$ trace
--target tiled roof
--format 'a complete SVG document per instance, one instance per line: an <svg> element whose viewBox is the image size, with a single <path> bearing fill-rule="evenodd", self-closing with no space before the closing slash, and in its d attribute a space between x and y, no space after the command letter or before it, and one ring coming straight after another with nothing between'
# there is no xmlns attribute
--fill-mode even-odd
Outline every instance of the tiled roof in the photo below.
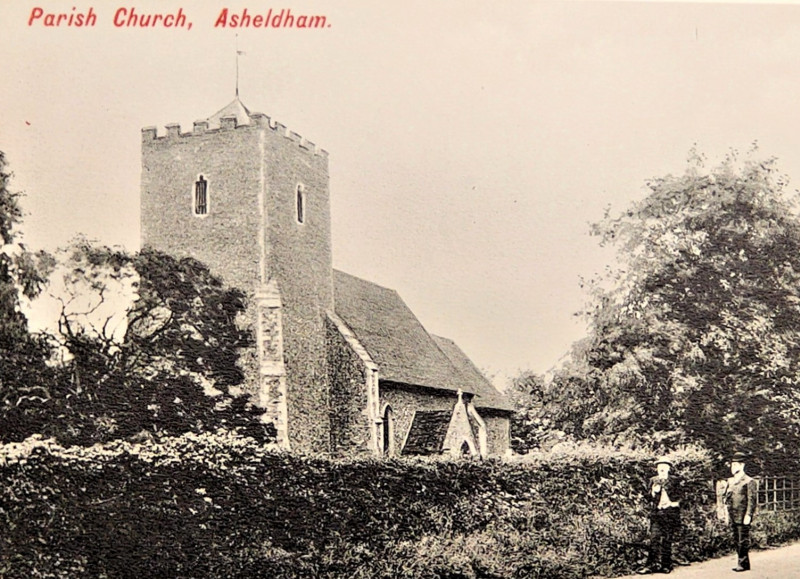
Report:
<svg viewBox="0 0 800 579"><path fill-rule="evenodd" d="M441 453L450 423L452 412L447 410L439 411L416 411L401 455L429 455Z"/></svg>
<svg viewBox="0 0 800 579"><path fill-rule="evenodd" d="M237 121L237 126L246 125L250 125L250 112L247 108L241 101L237 95L234 100L208 118L209 128L214 129L220 127L220 120L224 117L235 116Z"/></svg>
<svg viewBox="0 0 800 579"><path fill-rule="evenodd" d="M339 271L334 270L334 297L335 311L353 331L378 366L381 380L456 391L460 388L465 392L473 392L468 388L463 388L456 377L451 363L400 297L397 292Z"/></svg>
<svg viewBox="0 0 800 579"><path fill-rule="evenodd" d="M482 406L486 408L508 409L505 400L480 373L455 344L448 340L444 348L429 334L396 292L340 271L333 270L335 310L353 332L378 366L380 380L452 391L460 391L481 396ZM454 347L458 355L449 352Z"/></svg>
<svg viewBox="0 0 800 579"><path fill-rule="evenodd" d="M467 384L476 395L472 402L476 408L489 408L512 411L513 407L508 399L498 391L493 386L455 342L447 338L431 335L434 340L460 374L462 378L462 383Z"/></svg>

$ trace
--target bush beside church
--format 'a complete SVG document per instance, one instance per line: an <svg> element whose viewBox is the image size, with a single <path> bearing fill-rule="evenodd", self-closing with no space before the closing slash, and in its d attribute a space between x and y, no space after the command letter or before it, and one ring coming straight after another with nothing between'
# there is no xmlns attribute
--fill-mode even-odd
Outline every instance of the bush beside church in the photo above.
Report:
<svg viewBox="0 0 800 579"><path fill-rule="evenodd" d="M647 520L643 489L652 469L650 455L575 449L506 461L451 461L416 459L330 459L302 456L264 448L253 441L219 431L139 444L120 442L94 448L64 447L37 438L0 448L0 574L4 577L333 577L350 576L373 577L580 577L628 573L643 560ZM727 530L715 520L711 464L702 454L689 451L674 457L687 486L683 533L676 549L678 559L695 560L722 553L727 547ZM765 514L756 519L756 539L760 544L800 537L800 516Z"/></svg>

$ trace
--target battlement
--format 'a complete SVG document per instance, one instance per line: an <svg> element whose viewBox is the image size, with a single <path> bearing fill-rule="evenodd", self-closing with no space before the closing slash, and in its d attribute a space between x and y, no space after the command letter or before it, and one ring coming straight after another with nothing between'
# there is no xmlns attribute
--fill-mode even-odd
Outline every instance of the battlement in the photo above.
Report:
<svg viewBox="0 0 800 579"><path fill-rule="evenodd" d="M299 148L321 157L328 158L328 152L295 132L290 130L283 124L262 113L250 113L249 118L251 123L239 124L235 115L224 116L220 118L220 126L216 128L210 128L208 120L198 120L193 123L192 132L183 132L179 123L170 123L165 126L165 132L159 136L157 127L151 126L142 128L142 143L145 144L170 140L189 139L198 136L224 132L234 130L249 129L253 127L266 128L287 139L297 144Z"/></svg>

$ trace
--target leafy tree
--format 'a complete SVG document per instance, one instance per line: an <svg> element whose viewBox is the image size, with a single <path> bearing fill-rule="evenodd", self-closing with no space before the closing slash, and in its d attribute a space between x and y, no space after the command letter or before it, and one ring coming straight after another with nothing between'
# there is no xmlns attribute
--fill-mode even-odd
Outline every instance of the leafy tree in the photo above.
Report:
<svg viewBox="0 0 800 579"><path fill-rule="evenodd" d="M608 214L592 228L603 244L617 245L621 267L592 284L592 302L586 313L590 330L588 337L574 346L571 358L549 386L547 411L561 427L578 437L598 436L646 442L655 447L668 447L687 442L699 442L722 455L739 448L767 454L775 460L797 455L800 448L800 227L796 215L796 195L786 191L787 179L777 171L774 160L738 162L734 154L711 172L704 171L702 159L694 154L684 175L653 179L648 184L649 194L616 217Z"/></svg>
<svg viewBox="0 0 800 579"><path fill-rule="evenodd" d="M262 440L274 440L274 427L262 424L259 420L263 411L252 405L241 389L245 377L239 362L242 352L255 346L252 330L239 322L247 307L245 296L240 289L226 287L200 262L190 258L177 259L158 251L146 248L134 257L133 264L139 277L138 297L128 315L128 325L120 352L126 374L137 377L140 385L148 386L139 392L146 404L139 417L146 417L153 428L170 429L177 432L193 429L200 430L222 426L233 428ZM137 416L130 426L139 422Z"/></svg>
<svg viewBox="0 0 800 579"><path fill-rule="evenodd" d="M23 297L30 298L36 295L45 281L38 265L48 257L43 253L37 255L31 254L17 239L23 214L19 201L22 193L10 190L11 177L4 154L0 151L0 415L4 421L3 436L18 438L25 429L23 425L29 423L31 415L39 415L38 411L31 410L49 396L49 388L53 375L45 363L49 356L49 345L45 337L29 334L27 327L27 320L23 312L21 301Z"/></svg>
<svg viewBox="0 0 800 579"><path fill-rule="evenodd" d="M213 383L216 388L227 390L243 383L244 376L238 365L241 349L255 345L251 331L237 323L237 318L246 311L246 297L240 289L227 288L200 262L190 258L177 260L166 254L146 248L135 257L133 264L140 278L138 298L129 314L125 343L136 356L135 363L141 369L144 364L150 372L154 367L193 374Z"/></svg>
<svg viewBox="0 0 800 579"><path fill-rule="evenodd" d="M506 393L514 408L510 423L510 445L515 452L523 454L541 446L543 439L549 435L549 420L543 414L545 383L544 377L532 372L524 372L511 380L509 387Z"/></svg>
<svg viewBox="0 0 800 579"><path fill-rule="evenodd" d="M245 297L240 290L227 288L201 263L189 258L180 260L148 248L133 256L116 249L95 246L79 237L61 255L51 275L49 297L57 303L56 330L63 362L58 387L48 402L57 418L41 430L69 443L88 443L143 434L178 434L188 431L212 430L221 427L238 430L266 441L273 438L275 430L259 421L262 413L241 390L244 377L238 363L240 352L254 344L251 332L240 326L237 319L246 309Z"/></svg>

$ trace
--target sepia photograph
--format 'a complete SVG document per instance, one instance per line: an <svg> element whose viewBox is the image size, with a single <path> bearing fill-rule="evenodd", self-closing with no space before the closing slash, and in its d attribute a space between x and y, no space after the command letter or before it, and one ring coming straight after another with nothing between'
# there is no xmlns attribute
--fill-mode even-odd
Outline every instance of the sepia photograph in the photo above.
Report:
<svg viewBox="0 0 800 579"><path fill-rule="evenodd" d="M0 447L0 578L340 578L591 579L670 575L687 579L800 577L800 72L800 3L648 1L288 0L282 4L216 0L144 0L132 2L0 1Z"/></svg>

